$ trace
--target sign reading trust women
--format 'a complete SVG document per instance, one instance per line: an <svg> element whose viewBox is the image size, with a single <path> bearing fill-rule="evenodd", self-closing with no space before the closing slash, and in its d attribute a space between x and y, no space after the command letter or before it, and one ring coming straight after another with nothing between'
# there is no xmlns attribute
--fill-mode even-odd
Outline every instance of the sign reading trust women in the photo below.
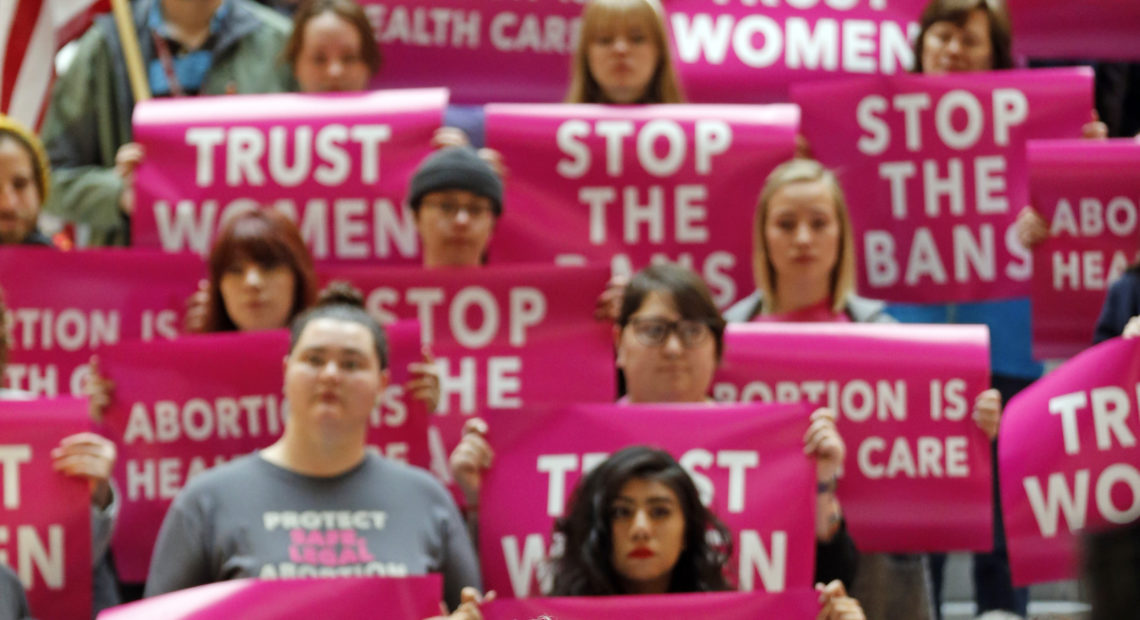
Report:
<svg viewBox="0 0 1140 620"><path fill-rule="evenodd" d="M794 86L792 93L803 112L802 129L816 157L839 173L854 226L860 293L897 302L931 303L995 299L1028 295L1032 266L1030 253L1019 244L1013 224L1017 213L1028 201L1025 143L1027 139L1078 138L1093 109L1091 70L1086 68L973 73L938 76L907 75Z"/></svg>
<svg viewBox="0 0 1140 620"><path fill-rule="evenodd" d="M914 62L910 41L917 35L917 20L926 0L662 0L663 14L674 62L690 102L751 103L787 101L788 85L797 81L864 74L887 74L908 70ZM382 88L448 85L457 103L522 102L555 102L564 100L581 27L582 0L534 2L488 2L484 0L362 0L362 5L374 28L384 63L373 85Z"/></svg>
<svg viewBox="0 0 1140 620"><path fill-rule="evenodd" d="M1030 141L1028 147L1031 202L1049 224L1050 237L1034 249L1034 273L1032 285L1032 324L1034 356L1040 359L1069 357L1091 345L1095 325L1109 285L1140 257L1140 174L1140 143L1131 139L1109 140Z"/></svg>
<svg viewBox="0 0 1140 620"><path fill-rule="evenodd" d="M1102 529L1133 522L1140 516L1140 454L1136 447L1140 429L1140 340L1113 339L1083 352L1021 392L1006 407L1000 431L998 460L1003 513L1013 580L1019 585L1073 578L1079 575L1079 538L1082 531Z"/></svg>
<svg viewBox="0 0 1140 620"><path fill-rule="evenodd" d="M104 372L116 385L104 418L107 434L115 440L119 450L115 476L122 502L114 543L117 571L128 583L145 581L153 544L169 504L188 479L209 468L273 443L282 433L288 406L282 395L282 362L288 350L289 335L284 329L265 332L193 336L162 343L132 343L109 348L101 356ZM391 382L370 418L368 442L387 457L424 467L428 466L427 437L428 416L422 404L408 396L403 387L410 377L406 366L419 358L420 332L415 320L388 325Z"/></svg>
<svg viewBox="0 0 1140 620"><path fill-rule="evenodd" d="M713 398L726 402L804 402L833 409L839 416L838 427L849 451L839 493L851 534L862 550L892 552L987 550L992 546L991 446L971 416L975 397L989 386L988 333L982 326L821 323L752 323L728 325L725 340L725 355L714 381Z"/></svg>
<svg viewBox="0 0 1140 620"><path fill-rule="evenodd" d="M134 137L148 153L136 175L137 206L132 219L132 240L135 247L158 248L168 252L189 251L206 254L216 230L229 213L269 205L294 218L316 261L364 261L415 264L419 255L418 238L410 210L403 203L407 184L417 164L431 152L431 135L440 125L448 97L444 88L331 95L257 95L151 101L138 105L133 116Z"/></svg>
<svg viewBox="0 0 1140 620"><path fill-rule="evenodd" d="M364 292L366 308L384 321L416 318L422 327L423 340L434 355L440 378L440 402L432 423L432 471L443 480L449 480L447 456L460 439L463 425L468 417L489 409L524 409L536 403L609 402L616 394L611 325L593 319L594 304L609 277L604 267L567 268L544 265L512 265L466 269L435 269L342 267L321 269L323 279L347 279ZM497 238L491 252L498 252Z"/></svg>
<svg viewBox="0 0 1140 620"><path fill-rule="evenodd" d="M187 299L205 273L200 257L188 254L175 255L149 251L99 250L62 252L44 248L6 247L0 250L0 281L9 311L9 337L10 357L1 382L8 387L42 396L83 395L90 356L103 347L131 340L169 339L177 335Z"/></svg>
<svg viewBox="0 0 1140 620"><path fill-rule="evenodd" d="M803 453L803 436L807 427L808 408L799 404L763 405L637 405L607 404L536 408L525 412L495 412L488 416L488 440L495 450L495 462L486 474L481 494L479 545L485 587L506 597L525 598L549 591L552 577L546 558L563 551L551 536L553 522L566 513L569 497L581 477L615 451L631 445L652 445L669 451L690 474L703 499L732 532L734 554L729 567L730 577L742 591L758 590L773 594L799 591L812 585L815 543L815 476L813 463Z"/></svg>
<svg viewBox="0 0 1140 620"><path fill-rule="evenodd" d="M499 223L490 257L491 262L549 261L560 264L610 263L615 274L629 274L657 259L685 262L707 281L718 305L725 306L752 288L751 264L752 216L757 197L768 171L793 155L797 114L794 106L700 106L492 105L486 107L486 144L500 151L512 174L506 185L506 214Z"/></svg>
<svg viewBox="0 0 1140 620"><path fill-rule="evenodd" d="M54 470L51 452L62 438L89 429L86 401L64 398L26 401L0 401L0 561L15 572L26 591L32 616L45 620L62 620L90 617L92 604L90 506L90 493L86 479L67 476Z"/></svg>

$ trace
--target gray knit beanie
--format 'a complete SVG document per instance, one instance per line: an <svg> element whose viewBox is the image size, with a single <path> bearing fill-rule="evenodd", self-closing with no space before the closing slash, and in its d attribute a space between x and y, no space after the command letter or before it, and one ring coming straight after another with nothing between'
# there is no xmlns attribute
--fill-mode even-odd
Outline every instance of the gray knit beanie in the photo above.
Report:
<svg viewBox="0 0 1140 620"><path fill-rule="evenodd" d="M482 160L473 149L466 147L449 147L437 151L429 156L419 165L410 182L408 193L408 204L417 212L423 196L429 192L455 189L466 190L480 196L488 197L492 202L494 215L498 217L502 212L502 183L489 164Z"/></svg>

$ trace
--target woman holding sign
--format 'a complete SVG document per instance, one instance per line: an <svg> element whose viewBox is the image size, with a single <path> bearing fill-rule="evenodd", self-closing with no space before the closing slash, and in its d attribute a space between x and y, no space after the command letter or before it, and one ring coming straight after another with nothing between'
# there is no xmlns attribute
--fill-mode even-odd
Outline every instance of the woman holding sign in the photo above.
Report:
<svg viewBox="0 0 1140 620"><path fill-rule="evenodd" d="M672 64L661 4L656 0L590 0L583 9L578 44L573 58L571 82L565 103L645 104L678 103L683 101L680 84Z"/></svg>
<svg viewBox="0 0 1140 620"><path fill-rule="evenodd" d="M373 29L362 8L353 0L313 0L300 3L295 14L292 32L286 43L283 55L293 69L293 73L302 92L311 93L364 91L371 80L380 70L381 60Z"/></svg>
<svg viewBox="0 0 1140 620"><path fill-rule="evenodd" d="M364 309L358 292L335 291L293 321L289 354L284 361L284 393L291 407L282 437L268 448L217 467L193 478L177 496L165 519L156 544L147 583L148 596L222 580L243 577L357 576L443 573L445 599L452 609L460 605L463 586L481 587L478 566L459 513L446 490L425 471L388 460L365 448L369 417L388 382L388 352L384 331Z"/></svg>
<svg viewBox="0 0 1140 620"><path fill-rule="evenodd" d="M755 215L753 269L757 290L724 313L729 322L762 321L820 322L893 322L883 303L854 296L855 266L852 230L843 193L834 174L814 160L793 159L777 167L770 174L760 194ZM861 557L859 576L851 590L875 618L929 618L932 612L928 572L924 556L873 554ZM1000 417L1000 394L991 388L976 396L973 418L990 439L995 438Z"/></svg>

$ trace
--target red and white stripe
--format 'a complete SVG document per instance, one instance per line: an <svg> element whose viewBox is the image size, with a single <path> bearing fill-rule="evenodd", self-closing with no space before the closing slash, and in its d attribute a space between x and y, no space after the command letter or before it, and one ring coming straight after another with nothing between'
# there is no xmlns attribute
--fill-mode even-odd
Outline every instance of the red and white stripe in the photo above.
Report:
<svg viewBox="0 0 1140 620"><path fill-rule="evenodd" d="M109 0L16 0L0 2L0 112L11 115L30 127L38 127L46 109L54 74L54 56L60 47L83 32L97 13L109 9Z"/></svg>

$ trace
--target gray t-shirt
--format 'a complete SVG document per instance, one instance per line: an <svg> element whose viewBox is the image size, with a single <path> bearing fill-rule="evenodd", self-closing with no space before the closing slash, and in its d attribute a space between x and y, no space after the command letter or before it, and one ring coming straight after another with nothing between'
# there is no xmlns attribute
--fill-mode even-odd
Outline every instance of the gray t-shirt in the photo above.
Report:
<svg viewBox="0 0 1140 620"><path fill-rule="evenodd" d="M27 602L23 588L16 574L7 566L0 562L0 620L23 620L31 618Z"/></svg>
<svg viewBox="0 0 1140 620"><path fill-rule="evenodd" d="M325 576L400 576L443 573L444 598L452 608L457 607L463 586L482 588L476 556L456 506L446 489L425 471L368 453L360 465L336 477L312 477L285 470L252 453L194 477L174 500L164 520L154 549L146 589L146 597L227 579L249 577L278 578Z"/></svg>

